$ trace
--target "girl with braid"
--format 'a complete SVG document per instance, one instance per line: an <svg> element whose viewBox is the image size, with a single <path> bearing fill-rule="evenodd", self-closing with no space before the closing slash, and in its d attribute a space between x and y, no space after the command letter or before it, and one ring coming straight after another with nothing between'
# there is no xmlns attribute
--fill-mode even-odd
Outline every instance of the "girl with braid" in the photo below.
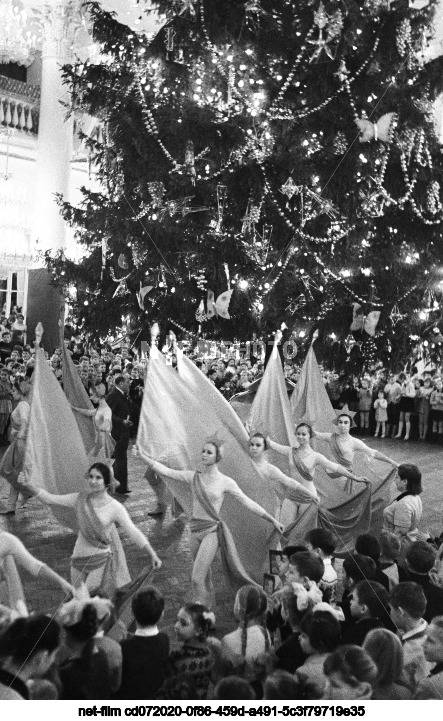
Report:
<svg viewBox="0 0 443 721"><path fill-rule="evenodd" d="M242 675L253 686L257 699L262 697L262 684L267 672L267 661L271 647L270 637L266 627L267 597L260 587L245 585L237 593L234 606L234 614L239 623L238 629L222 638L220 653L222 667L230 674Z"/></svg>

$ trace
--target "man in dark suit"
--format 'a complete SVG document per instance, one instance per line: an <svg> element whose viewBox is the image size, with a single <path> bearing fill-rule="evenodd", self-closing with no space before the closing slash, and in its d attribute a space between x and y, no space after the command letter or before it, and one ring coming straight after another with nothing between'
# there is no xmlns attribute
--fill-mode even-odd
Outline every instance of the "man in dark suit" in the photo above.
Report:
<svg viewBox="0 0 443 721"><path fill-rule="evenodd" d="M130 402L128 397L130 382L129 375L121 374L115 377L113 390L106 396L106 401L112 411L112 436L116 443L114 454L115 463L113 467L114 475L120 486L117 492L121 494L129 494L128 483L128 476L127 453L132 423L130 419Z"/></svg>

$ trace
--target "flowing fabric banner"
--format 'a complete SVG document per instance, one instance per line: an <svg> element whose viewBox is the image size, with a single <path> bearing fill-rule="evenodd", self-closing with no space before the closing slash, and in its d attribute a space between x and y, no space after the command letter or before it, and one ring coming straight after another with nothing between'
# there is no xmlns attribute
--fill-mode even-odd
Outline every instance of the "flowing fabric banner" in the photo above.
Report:
<svg viewBox="0 0 443 721"><path fill-rule="evenodd" d="M234 479L245 493L269 512L273 509L275 502L272 491L257 470L248 453L248 434L230 405L199 369L185 357L178 358L178 371L166 364L165 357L160 354L155 358L151 356L148 369L138 431L137 444L144 453L171 467L192 470L200 468L201 451L206 439L215 433L224 440L223 460L219 464L220 471ZM256 582L262 584L262 575L268 564L268 552L275 534L272 526L226 495L221 514L233 535L239 556L246 570ZM192 498L189 486L185 483L164 478L168 486L189 517L192 512Z"/></svg>
<svg viewBox="0 0 443 721"><path fill-rule="evenodd" d="M33 375L30 417L25 456L24 470L29 481L55 494L73 493L86 490L85 474L88 468L88 461L86 451L73 412L61 387L47 363L42 350L37 348L35 369ZM53 513L62 524L76 529L75 513L69 509L53 507Z"/></svg>
<svg viewBox="0 0 443 721"><path fill-rule="evenodd" d="M71 357L64 343L62 341L62 358L63 388L70 405L79 408L87 410L92 410L93 406L86 390L80 378L78 371L74 365ZM86 451L90 453L95 444L95 432L93 419L82 414L74 412L74 416L81 434Z"/></svg>

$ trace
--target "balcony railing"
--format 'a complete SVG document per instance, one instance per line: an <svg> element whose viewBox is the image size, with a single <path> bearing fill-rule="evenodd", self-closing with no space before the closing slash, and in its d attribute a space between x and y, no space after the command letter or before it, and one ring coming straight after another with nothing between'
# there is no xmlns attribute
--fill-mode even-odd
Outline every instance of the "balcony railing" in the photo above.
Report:
<svg viewBox="0 0 443 721"><path fill-rule="evenodd" d="M38 130L39 104L40 96L40 87L15 80L0 75L0 127L6 127L32 134L37 134Z"/></svg>

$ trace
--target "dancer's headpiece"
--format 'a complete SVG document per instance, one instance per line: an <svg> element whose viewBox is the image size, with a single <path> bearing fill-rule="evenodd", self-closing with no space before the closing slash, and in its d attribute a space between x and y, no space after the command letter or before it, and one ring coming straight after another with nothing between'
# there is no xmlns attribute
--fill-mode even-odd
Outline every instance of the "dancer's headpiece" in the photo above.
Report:
<svg viewBox="0 0 443 721"><path fill-rule="evenodd" d="M340 416L348 416L350 420L351 424L351 429L357 426L354 420L354 416L356 415L356 411L352 411L349 409L347 403L340 409L334 409L336 416L336 418L332 421L334 425L338 425L338 420Z"/></svg>
<svg viewBox="0 0 443 721"><path fill-rule="evenodd" d="M218 462L222 459L223 455L224 445L225 441L218 433L216 430L213 434L205 439L205 444L209 443L216 447L216 461Z"/></svg>

